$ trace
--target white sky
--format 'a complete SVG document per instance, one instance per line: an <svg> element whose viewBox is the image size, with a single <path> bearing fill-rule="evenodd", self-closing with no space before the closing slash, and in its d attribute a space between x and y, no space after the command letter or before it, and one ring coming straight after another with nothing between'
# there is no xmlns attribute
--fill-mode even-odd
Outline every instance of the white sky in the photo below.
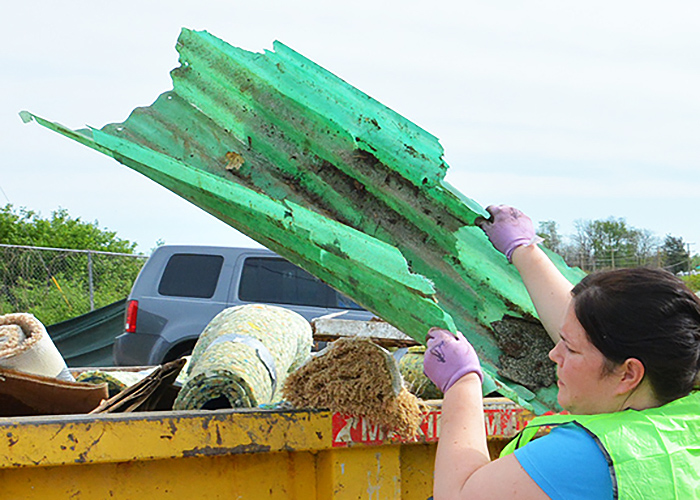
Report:
<svg viewBox="0 0 700 500"><path fill-rule="evenodd" d="M136 106L150 105L160 93L172 88L168 72L178 65L175 43L181 28L204 29L233 45L256 51L270 48L276 38L321 65L440 138L450 170L446 180L480 204L505 203L519 207L536 221L556 220L563 235L571 234L574 220L624 217L631 226L652 231L661 238L670 233L692 244L693 253L700 251L700 226L697 222L700 194L700 3L693 1L598 1L580 2L542 1L355 1L301 0L297 1L125 0L118 2L26 0L2 3L0 14L3 24L0 34L0 136L0 202L36 210L46 216L59 207L139 244L139 251L148 252L158 242L252 246L256 243L137 173L111 159L34 124L23 125L17 114L22 108L75 129L123 121Z"/></svg>

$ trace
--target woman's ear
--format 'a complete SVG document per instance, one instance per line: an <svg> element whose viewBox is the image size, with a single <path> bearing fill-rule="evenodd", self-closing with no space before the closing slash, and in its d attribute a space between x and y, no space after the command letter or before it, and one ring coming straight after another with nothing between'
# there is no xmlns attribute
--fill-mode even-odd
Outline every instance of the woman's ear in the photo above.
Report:
<svg viewBox="0 0 700 500"><path fill-rule="evenodd" d="M619 374L620 380L618 387L618 394L623 394L628 393L636 389L641 383L645 374L645 368L642 362L635 358L629 358L618 366L617 373Z"/></svg>

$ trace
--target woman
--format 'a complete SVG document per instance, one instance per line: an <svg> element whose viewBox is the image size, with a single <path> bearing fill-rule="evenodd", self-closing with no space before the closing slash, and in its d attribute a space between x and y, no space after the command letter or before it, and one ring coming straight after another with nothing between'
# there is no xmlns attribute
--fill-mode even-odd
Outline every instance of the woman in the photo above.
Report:
<svg viewBox="0 0 700 500"><path fill-rule="evenodd" d="M626 498L700 498L700 393L694 390L700 366L700 301L680 280L662 270L628 269L590 275L573 288L541 250L530 219L513 207L488 207L491 219L478 222L491 241L518 268L542 322L555 344L549 356L557 365L559 404L573 415L551 417L543 424L557 424L548 435L528 443L520 438L516 451L490 462L486 441L481 386L481 370L476 352L460 333L456 337L445 330L430 329L423 370L444 391L441 430L435 465L434 500L461 498L573 499Z"/></svg>

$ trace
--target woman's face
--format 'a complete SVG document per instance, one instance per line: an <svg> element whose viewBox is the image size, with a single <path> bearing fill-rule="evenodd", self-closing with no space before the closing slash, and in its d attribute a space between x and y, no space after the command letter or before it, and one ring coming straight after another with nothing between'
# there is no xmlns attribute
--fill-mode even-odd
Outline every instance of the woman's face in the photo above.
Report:
<svg viewBox="0 0 700 500"><path fill-rule="evenodd" d="M604 356L590 341L584 329L576 317L572 300L568 308L563 325L560 332L561 339L550 352L549 356L557 365L558 387L559 387L558 402L564 409L576 414L595 414L616 411L614 396L614 390L617 384L615 378L609 374L604 374Z"/></svg>

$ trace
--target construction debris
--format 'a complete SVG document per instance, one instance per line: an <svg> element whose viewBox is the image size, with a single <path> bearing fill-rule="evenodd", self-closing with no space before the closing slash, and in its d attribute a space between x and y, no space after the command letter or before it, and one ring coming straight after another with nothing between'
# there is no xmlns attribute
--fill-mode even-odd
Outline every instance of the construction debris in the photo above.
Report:
<svg viewBox="0 0 700 500"><path fill-rule="evenodd" d="M108 395L106 384L97 385L67 381L4 368L0 368L0 417L47 415L78 414L88 413L100 404Z"/></svg>
<svg viewBox="0 0 700 500"><path fill-rule="evenodd" d="M369 339L378 344L384 347L399 347L417 345L416 341L386 322L379 320L364 321L354 320L346 320L324 316L311 320L314 340L321 341L333 341L343 337L362 338Z"/></svg>
<svg viewBox="0 0 700 500"><path fill-rule="evenodd" d="M100 369L83 371L76 376L76 381L98 385L103 383L107 384L110 398L123 391L123 390L136 384L152 373L158 367L151 367L146 369L137 371L123 370L108 370Z"/></svg>
<svg viewBox="0 0 700 500"><path fill-rule="evenodd" d="M178 391L173 384L187 362L186 358L180 358L154 368L147 375L110 398L100 403L101 404L89 413L127 413L139 411L171 410Z"/></svg>

